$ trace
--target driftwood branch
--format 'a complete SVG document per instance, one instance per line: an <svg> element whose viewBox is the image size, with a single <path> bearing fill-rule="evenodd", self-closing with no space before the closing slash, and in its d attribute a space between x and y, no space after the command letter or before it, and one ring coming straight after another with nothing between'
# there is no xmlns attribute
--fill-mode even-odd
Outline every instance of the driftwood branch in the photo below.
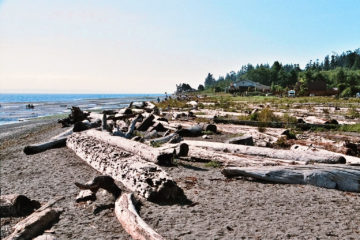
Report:
<svg viewBox="0 0 360 240"><path fill-rule="evenodd" d="M120 198L116 200L115 205L115 213L119 221L125 230L125 231L129 233L133 239L138 240L164 240L164 238L152 229L138 214L135 208L133 201L133 194L123 194Z"/></svg>
<svg viewBox="0 0 360 240"><path fill-rule="evenodd" d="M26 146L23 151L24 151L24 153L28 155L30 154L34 154L42 152L50 149L63 147L66 146L66 141L67 137L73 133L73 129L68 129L62 133L52 138L47 142Z"/></svg>

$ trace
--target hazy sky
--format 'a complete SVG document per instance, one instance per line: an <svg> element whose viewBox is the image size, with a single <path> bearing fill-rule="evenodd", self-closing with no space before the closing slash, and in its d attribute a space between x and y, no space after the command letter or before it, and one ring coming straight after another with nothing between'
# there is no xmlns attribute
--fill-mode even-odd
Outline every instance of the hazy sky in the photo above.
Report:
<svg viewBox="0 0 360 240"><path fill-rule="evenodd" d="M237 71L244 64L271 63L275 60L285 63L300 63L302 67L310 59L322 58L333 51L340 53L347 50L353 50L360 47L360 0L257 0L216 0L142 0L119 1L101 0L0 0L0 92L60 92L79 93L86 92L101 93L105 92L120 93L156 93L171 92L175 90L175 84L185 82L196 88L210 71L216 77L232 70Z"/></svg>

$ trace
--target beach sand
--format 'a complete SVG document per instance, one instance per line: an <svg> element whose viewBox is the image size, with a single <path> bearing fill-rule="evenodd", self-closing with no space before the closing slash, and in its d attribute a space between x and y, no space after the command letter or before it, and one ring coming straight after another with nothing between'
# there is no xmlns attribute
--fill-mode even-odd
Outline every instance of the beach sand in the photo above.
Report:
<svg viewBox="0 0 360 240"><path fill-rule="evenodd" d="M218 168L210 168L200 163L179 162L176 166L164 168L184 190L186 195L193 203L189 205L160 205L142 200L140 214L146 222L167 239L360 239L360 194L320 188L311 186L268 184L240 179L225 179ZM39 154L26 156L22 151L25 145L44 141L64 130L53 120L41 120L2 126L0 128L1 194L22 194L44 203L58 196L66 197L53 206L63 208L60 220L49 230L59 239L131 239L118 222L111 207L95 214L93 210L98 210L103 206L113 203L111 196L102 192L97 193L98 199L92 204L76 204L75 198L79 191L74 182L86 182L99 174L67 148L53 149ZM10 219L1 219L1 233L3 238L11 232L10 227L22 218L12 218Z"/></svg>

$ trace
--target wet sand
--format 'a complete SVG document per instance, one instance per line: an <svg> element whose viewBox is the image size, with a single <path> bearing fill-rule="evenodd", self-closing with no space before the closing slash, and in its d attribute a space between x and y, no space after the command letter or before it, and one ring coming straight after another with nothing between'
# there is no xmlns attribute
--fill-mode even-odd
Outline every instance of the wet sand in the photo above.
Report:
<svg viewBox="0 0 360 240"><path fill-rule="evenodd" d="M307 186L272 184L235 179L228 180L221 175L220 168L210 168L200 163L178 162L176 166L164 168L184 190L187 197L193 202L189 205L160 205L144 201L139 213L146 222L167 239L360 239L360 194ZM87 165L70 150L66 148L49 150L39 154L27 156L21 151L25 145L44 141L64 130L53 120L48 120L9 125L0 127L1 194L19 193L44 203L58 196L66 197L53 206L63 208L60 220L49 230L59 239L131 239L129 235L124 231L114 215L112 207L95 213L99 209L114 202L109 194L99 192L97 201L90 204L76 204L75 200L78 190L73 181L87 182L99 173ZM10 227L21 218L1 219L1 233L3 238L11 232Z"/></svg>

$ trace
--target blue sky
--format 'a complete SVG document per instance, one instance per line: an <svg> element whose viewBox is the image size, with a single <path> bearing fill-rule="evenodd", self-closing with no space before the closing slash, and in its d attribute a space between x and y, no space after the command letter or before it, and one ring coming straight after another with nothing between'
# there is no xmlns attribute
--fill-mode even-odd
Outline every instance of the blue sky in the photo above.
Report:
<svg viewBox="0 0 360 240"><path fill-rule="evenodd" d="M0 92L99 92L136 93L147 92L151 93L172 92L175 88L175 84L185 82L195 87L201 84L209 71L216 77L223 75L232 70L237 71L243 64L272 63L276 60L285 63L299 63L302 67L310 60L321 59L327 54L360 48L360 1L356 0L297 0L259 0L255 1L225 0L182 0L104 1L36 0L0 0Z"/></svg>

